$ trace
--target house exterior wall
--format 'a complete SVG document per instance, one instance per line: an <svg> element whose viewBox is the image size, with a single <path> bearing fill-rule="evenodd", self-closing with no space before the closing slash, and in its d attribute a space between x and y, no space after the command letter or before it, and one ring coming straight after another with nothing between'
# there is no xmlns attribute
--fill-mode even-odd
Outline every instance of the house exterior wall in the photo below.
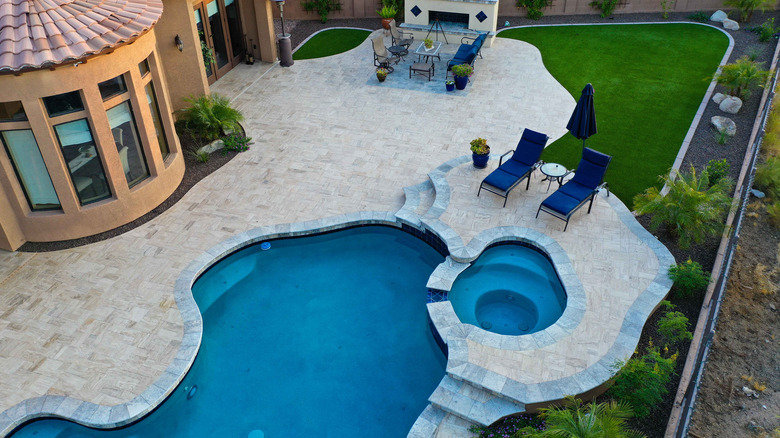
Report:
<svg viewBox="0 0 780 438"><path fill-rule="evenodd" d="M173 126L172 107L165 84L164 67L157 52L154 32L149 32L131 43L117 48L109 53L95 56L78 65L62 65L52 70L46 69L27 72L17 75L0 75L1 101L22 101L28 122L0 122L0 131L16 129L32 129L46 167L61 205L61 210L32 211L5 148L0 147L0 186L3 192L0 196L0 249L14 250L25 241L53 241L77 238L109 230L134 220L160 204L178 187L184 172L183 155ZM105 175L105 182L112 194L109 198L81 206L53 125L83 118L87 118ZM105 109L129 99L150 177L129 188ZM79 90L85 107L83 112L50 118L41 98ZM170 151L169 155L163 160L144 87L151 75L163 125ZM128 90L126 94L103 100L97 84L123 74ZM142 78L138 64L147 59L152 70Z"/></svg>

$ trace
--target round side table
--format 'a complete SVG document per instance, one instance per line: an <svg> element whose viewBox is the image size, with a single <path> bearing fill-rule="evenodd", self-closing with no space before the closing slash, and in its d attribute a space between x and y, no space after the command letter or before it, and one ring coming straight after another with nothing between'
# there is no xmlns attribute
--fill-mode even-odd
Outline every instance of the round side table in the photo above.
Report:
<svg viewBox="0 0 780 438"><path fill-rule="evenodd" d="M569 171L566 167L560 164L556 163L544 163L540 168L541 172L546 176L542 181L548 181L548 186L547 191L549 191L552 181L555 180L559 184L559 188L562 185L563 179L567 174L568 176Z"/></svg>

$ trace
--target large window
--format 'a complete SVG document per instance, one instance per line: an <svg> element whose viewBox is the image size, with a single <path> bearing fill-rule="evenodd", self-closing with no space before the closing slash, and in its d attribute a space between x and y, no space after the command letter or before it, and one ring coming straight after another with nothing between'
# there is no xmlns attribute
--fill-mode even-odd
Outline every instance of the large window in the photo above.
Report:
<svg viewBox="0 0 780 438"><path fill-rule="evenodd" d="M0 122L9 121L26 121L27 119L26 114L23 108L21 101L13 101L11 102L0 102Z"/></svg>
<svg viewBox="0 0 780 438"><path fill-rule="evenodd" d="M77 194L82 205L101 200L111 196L110 190L106 182L105 174L86 118L54 126L55 130Z"/></svg>
<svg viewBox="0 0 780 438"><path fill-rule="evenodd" d="M49 117L54 117L70 113L84 110L83 102L79 91L70 92L42 98L48 113Z"/></svg>
<svg viewBox="0 0 780 438"><path fill-rule="evenodd" d="M101 96L105 100L116 95L126 92L127 88L122 74L112 79L99 83L98 86Z"/></svg>
<svg viewBox="0 0 780 438"><path fill-rule="evenodd" d="M7 153L10 158L17 176L24 191L29 204L32 210L47 210L60 208L60 202L54 188L47 169L42 158L38 145L31 130L27 129L3 131L0 136Z"/></svg>
<svg viewBox="0 0 780 438"><path fill-rule="evenodd" d="M136 127L129 102L126 101L106 111L108 119L124 172L129 187L132 187L149 176L149 174L142 148L140 144Z"/></svg>
<svg viewBox="0 0 780 438"><path fill-rule="evenodd" d="M161 116L153 85L151 81L146 85L145 89L153 120L157 138L161 152L162 158L164 159L168 156L170 152L163 127L162 125Z"/></svg>

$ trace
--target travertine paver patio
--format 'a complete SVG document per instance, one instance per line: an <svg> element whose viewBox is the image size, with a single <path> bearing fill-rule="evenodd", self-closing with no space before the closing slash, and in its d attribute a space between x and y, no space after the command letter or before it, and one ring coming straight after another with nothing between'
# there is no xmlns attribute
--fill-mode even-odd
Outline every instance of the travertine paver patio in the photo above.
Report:
<svg viewBox="0 0 780 438"><path fill-rule="evenodd" d="M235 105L245 113L248 133L255 140L250 150L198 184L173 207L146 225L108 241L54 253L28 254L0 253L0 413L0 429L49 403L70 403L58 394L107 406L128 402L143 393L155 395L140 402L153 403L169 388L146 389L152 385L173 386L176 376L163 376L180 348L185 327L174 300L174 284L182 271L205 251L231 236L260 226L316 220L323 217L361 211L395 212L405 203L402 188L426 181L428 173L444 162L468 153L468 141L479 136L487 138L496 153L512 148L526 126L559 138L576 101L544 70L538 50L522 42L498 39L477 63L477 71L467 93L446 93L429 88L424 79L399 80L409 73L401 69L380 86L374 77L369 40L354 50L336 57L296 62L292 68L239 66L212 89L233 96ZM589 296L588 310L600 310L599 316L578 329L578 356L569 355L564 347L549 346L550 367L543 367L526 357L519 360L536 376L549 379L593 362L613 342L627 307L658 271L658 261L602 199L597 202L592 215L578 214L567 233L562 233L562 222L549 218L531 219L546 187L533 180L530 194L519 188L512 194L505 210L490 193L475 198L476 184L484 174L461 165L446 176L453 191L447 209L438 219L459 234L466 245L479 231L502 225L530 227L548 234L565 248ZM504 372L508 358L492 363L490 349L474 347L475 362L489 369ZM106 421L118 422L143 410L135 406L122 409L100 411ZM527 375L511 366L506 372L523 379ZM437 84L443 91L443 69L437 69ZM19 402L43 395L53 396L25 404ZM59 411L73 413L79 406L75 404Z"/></svg>

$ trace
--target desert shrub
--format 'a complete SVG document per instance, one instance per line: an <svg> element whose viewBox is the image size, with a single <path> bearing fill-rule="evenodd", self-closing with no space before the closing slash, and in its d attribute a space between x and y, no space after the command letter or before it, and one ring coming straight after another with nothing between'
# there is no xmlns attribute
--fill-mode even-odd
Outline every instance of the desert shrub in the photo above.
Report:
<svg viewBox="0 0 780 438"><path fill-rule="evenodd" d="M776 228L780 229L780 201L777 201L768 205L766 209L768 216L768 222Z"/></svg>
<svg viewBox="0 0 780 438"><path fill-rule="evenodd" d="M595 0L588 4L592 7L597 9L601 11L600 17L605 18L611 16L617 6L618 0Z"/></svg>
<svg viewBox="0 0 780 438"><path fill-rule="evenodd" d="M674 289L676 296L683 298L687 298L692 296L696 293L705 289L710 284L710 273L704 271L700 264L689 259L685 262L669 266L668 276L674 283Z"/></svg>
<svg viewBox="0 0 780 438"><path fill-rule="evenodd" d="M303 1L301 4L304 10L308 12L315 11L319 14L322 23L326 23L330 12L335 11L341 11L341 5L338 1L328 0L311 0L309 1Z"/></svg>
<svg viewBox="0 0 780 438"><path fill-rule="evenodd" d="M524 414L516 416L506 417L488 426L481 426L475 425L470 428L470 432L476 435L472 438L486 438L509 437L516 436L522 430L528 428L532 429L536 431L541 431L546 429L546 422L537 415Z"/></svg>
<svg viewBox="0 0 780 438"><path fill-rule="evenodd" d="M529 19L538 20L543 17L542 9L549 6L551 4L551 0L517 0L516 4L518 8L523 7L527 8L527 16Z"/></svg>
<svg viewBox="0 0 780 438"><path fill-rule="evenodd" d="M667 358L663 357L657 348L651 346L644 355L632 358L625 363L618 361L613 368L619 369L613 385L609 390L608 394L617 399L626 402L632 406L634 411L638 417L643 417L649 414L655 406L662 401L663 397L668 391L666 387L672 376L677 358L677 353Z"/></svg>
<svg viewBox="0 0 780 438"><path fill-rule="evenodd" d="M196 151L192 151L193 155L197 162L204 163L208 162L210 157L208 152L200 150Z"/></svg>
<svg viewBox="0 0 780 438"><path fill-rule="evenodd" d="M741 21L748 22L752 17L753 12L757 9L763 11L773 6L773 0L725 0L723 5L739 9L741 13Z"/></svg>
<svg viewBox="0 0 780 438"><path fill-rule="evenodd" d="M190 130L210 141L226 135L227 131L236 130L240 128L239 123L244 117L239 111L231 107L228 99L213 93L212 95L203 95L196 98L191 97L184 100L190 104L190 106L181 111L181 117L184 122L186 129Z"/></svg>
<svg viewBox="0 0 780 438"><path fill-rule="evenodd" d="M757 166L755 175L754 184L755 187L765 192L775 200L780 200L780 157L771 157L763 163Z"/></svg>
<svg viewBox="0 0 780 438"><path fill-rule="evenodd" d="M777 32L780 31L780 27L775 27L775 18L769 18L763 23L759 26L754 29L758 35L759 41L766 42L770 41Z"/></svg>
<svg viewBox="0 0 780 438"><path fill-rule="evenodd" d="M730 165L726 159L722 159L720 160L711 160L707 163L706 170L708 174L709 180L710 185L717 184L719 180L728 176L730 168Z"/></svg>
<svg viewBox="0 0 780 438"><path fill-rule="evenodd" d="M747 56L743 56L732 63L724 65L721 70L716 79L718 84L722 85L728 89L728 94L745 99L749 97L752 91L751 88L757 85L762 85L768 76L769 72L761 69L762 63L750 60Z"/></svg>
<svg viewBox="0 0 780 438"><path fill-rule="evenodd" d="M641 434L628 428L626 421L634 416L634 411L628 402L622 401L613 401L606 403L592 403L583 404L582 400L566 395L563 405L540 409L540 417L544 418L547 423L547 429L541 432L528 427L513 437L529 436L587 438L606 437L644 437Z"/></svg>
<svg viewBox="0 0 780 438"><path fill-rule="evenodd" d="M710 184L709 176L706 170L698 175L692 166L689 173L673 172L677 177L673 179L668 175L658 177L668 186L669 191L664 197L658 188L650 187L643 193L636 195L634 199L634 207L639 215L652 214L650 226L654 230L663 225L674 235L678 237L678 244L683 249L687 249L691 242L701 243L705 237L718 234L722 231L724 224L723 218L731 206L731 198L728 194L734 184L730 178L720 178L716 184Z"/></svg>
<svg viewBox="0 0 780 438"><path fill-rule="evenodd" d="M222 139L223 143L223 147L222 151L223 155L230 151L243 152L249 149L249 145L252 139L251 137L247 137L243 135L235 134L231 134Z"/></svg>
<svg viewBox="0 0 780 438"><path fill-rule="evenodd" d="M694 21L702 23L705 23L709 21L709 15L704 12L700 11L694 13L687 16L688 19Z"/></svg>
<svg viewBox="0 0 780 438"><path fill-rule="evenodd" d="M664 19L668 19L669 13L672 9L673 11L674 5L676 0L660 0L660 4L662 11L662 18Z"/></svg>
<svg viewBox="0 0 780 438"><path fill-rule="evenodd" d="M690 323L687 317L682 313L678 311L668 311L659 319L658 326L658 331L666 343L673 344L678 342L687 341L692 339L692 334L689 330Z"/></svg>

